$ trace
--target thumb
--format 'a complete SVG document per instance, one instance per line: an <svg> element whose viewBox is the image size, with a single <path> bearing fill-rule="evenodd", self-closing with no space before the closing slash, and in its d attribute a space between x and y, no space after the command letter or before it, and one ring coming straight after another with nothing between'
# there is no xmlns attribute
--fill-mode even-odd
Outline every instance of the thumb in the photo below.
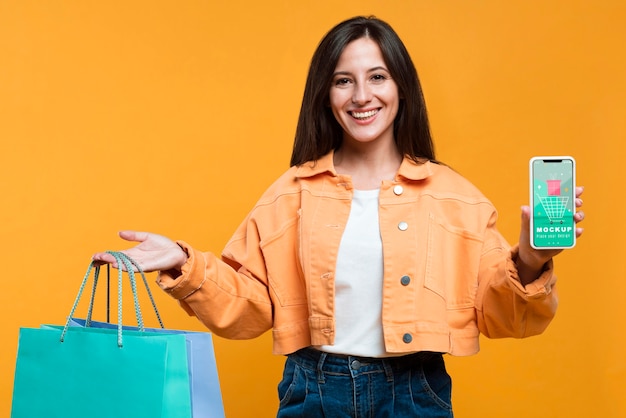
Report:
<svg viewBox="0 0 626 418"><path fill-rule="evenodd" d="M530 207L527 205L525 205L521 207L522 224L527 223L525 224L529 225L530 219Z"/></svg>
<svg viewBox="0 0 626 418"><path fill-rule="evenodd" d="M530 239L529 233L530 227L530 207L526 205L521 207L521 219L520 242L520 246L525 245L529 245Z"/></svg>

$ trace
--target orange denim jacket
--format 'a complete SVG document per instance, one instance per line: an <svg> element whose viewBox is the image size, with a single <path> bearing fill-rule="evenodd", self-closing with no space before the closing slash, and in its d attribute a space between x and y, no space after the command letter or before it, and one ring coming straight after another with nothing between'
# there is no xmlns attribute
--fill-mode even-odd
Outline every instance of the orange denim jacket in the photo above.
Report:
<svg viewBox="0 0 626 418"><path fill-rule="evenodd" d="M517 254L496 229L496 210L477 188L447 166L428 162L417 163L405 158L394 180L382 182L379 200L379 217L384 256L384 277L382 322L386 351L394 354L421 351L433 351L463 356L478 353L480 332L490 338L531 336L542 332L554 316L557 303L552 261L548 262L540 277L525 287L518 281L515 261ZM173 296L189 314L196 315L214 334L233 339L253 338L272 328L274 354L288 354L306 346L332 344L334 336L334 276L339 243L350 212L352 189L351 178L335 173L331 152L316 162L290 168L262 196L227 244L220 258L210 253L201 252L179 240L189 257L180 276L161 271L157 280L161 288Z"/></svg>

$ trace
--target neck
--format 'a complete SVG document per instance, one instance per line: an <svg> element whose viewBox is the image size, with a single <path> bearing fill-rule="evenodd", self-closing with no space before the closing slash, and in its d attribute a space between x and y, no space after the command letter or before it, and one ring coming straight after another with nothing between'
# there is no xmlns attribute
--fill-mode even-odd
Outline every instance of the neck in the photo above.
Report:
<svg viewBox="0 0 626 418"><path fill-rule="evenodd" d="M355 188L363 190L374 189L379 188L383 180L393 180L402 162L402 158L394 143L393 146L373 148L375 147L353 147L344 145L334 153L334 164L336 171L340 174L351 176Z"/></svg>

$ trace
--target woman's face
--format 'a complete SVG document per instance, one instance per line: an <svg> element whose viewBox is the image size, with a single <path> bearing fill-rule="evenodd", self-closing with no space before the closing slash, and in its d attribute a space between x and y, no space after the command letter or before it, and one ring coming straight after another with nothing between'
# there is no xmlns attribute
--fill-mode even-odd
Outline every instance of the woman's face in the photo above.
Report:
<svg viewBox="0 0 626 418"><path fill-rule="evenodd" d="M384 141L393 141L393 126L399 107L399 98L398 87L387 68L378 44L369 38L360 38L348 44L341 55L334 72L329 95L331 108L334 115L344 132L344 141L353 142L363 144Z"/></svg>

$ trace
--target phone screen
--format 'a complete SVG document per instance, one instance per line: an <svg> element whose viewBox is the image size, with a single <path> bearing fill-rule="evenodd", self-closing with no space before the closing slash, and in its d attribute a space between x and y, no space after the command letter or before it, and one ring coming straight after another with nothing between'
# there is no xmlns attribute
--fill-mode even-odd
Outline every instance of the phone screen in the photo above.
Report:
<svg viewBox="0 0 626 418"><path fill-rule="evenodd" d="M571 157L533 157L530 162L531 199L531 247L536 248L572 248L575 244L575 224L574 220L575 208L575 160Z"/></svg>

